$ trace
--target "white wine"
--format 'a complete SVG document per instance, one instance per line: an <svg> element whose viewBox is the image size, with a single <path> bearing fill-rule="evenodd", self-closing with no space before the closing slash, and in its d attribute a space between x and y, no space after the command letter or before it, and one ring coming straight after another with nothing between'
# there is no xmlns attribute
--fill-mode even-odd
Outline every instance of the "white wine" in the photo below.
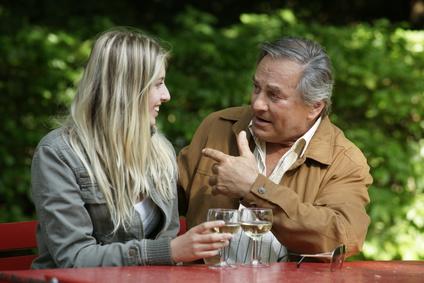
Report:
<svg viewBox="0 0 424 283"><path fill-rule="evenodd" d="M248 236L253 239L258 239L263 235L269 231L270 231L272 226L272 222L266 221L257 221L253 222L242 222L241 225L242 229L247 235Z"/></svg>
<svg viewBox="0 0 424 283"><path fill-rule="evenodd" d="M223 226L219 227L215 227L214 230L217 233L225 233L234 234L238 232L240 228L240 223L227 223Z"/></svg>

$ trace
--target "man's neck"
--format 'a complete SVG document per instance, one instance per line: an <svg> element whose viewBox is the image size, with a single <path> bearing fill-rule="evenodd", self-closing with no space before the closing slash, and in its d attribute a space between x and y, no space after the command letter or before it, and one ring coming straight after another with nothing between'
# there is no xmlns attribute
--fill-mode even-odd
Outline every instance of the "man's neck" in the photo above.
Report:
<svg viewBox="0 0 424 283"><path fill-rule="evenodd" d="M289 142L287 143L282 144L280 143L266 143L266 154L276 155L280 154L280 157L284 155L284 153L288 151L293 145L296 142Z"/></svg>
<svg viewBox="0 0 424 283"><path fill-rule="evenodd" d="M286 152L290 150L290 149L294 143L282 144L270 143L266 143L266 154L265 158L266 168L266 175L269 177L278 163L281 158Z"/></svg>

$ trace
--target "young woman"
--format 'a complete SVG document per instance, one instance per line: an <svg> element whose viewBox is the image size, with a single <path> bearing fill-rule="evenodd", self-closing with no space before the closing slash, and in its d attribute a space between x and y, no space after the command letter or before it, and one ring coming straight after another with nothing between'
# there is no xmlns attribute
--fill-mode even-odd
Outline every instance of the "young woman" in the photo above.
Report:
<svg viewBox="0 0 424 283"><path fill-rule="evenodd" d="M33 262L33 268L38 268L172 264L178 262L191 261L216 255L219 249L226 245L231 235L210 233L212 228L223 225L223 222L207 222L193 228L183 235L175 238L179 228L176 189L177 170L174 151L170 143L156 128L156 120L161 104L170 100L170 95L165 83L167 52L153 39L136 31L118 28L104 33L96 40L72 105L68 121L64 126L51 132L42 139L36 150L32 165L32 196L36 208L39 224L37 233L39 257Z"/></svg>

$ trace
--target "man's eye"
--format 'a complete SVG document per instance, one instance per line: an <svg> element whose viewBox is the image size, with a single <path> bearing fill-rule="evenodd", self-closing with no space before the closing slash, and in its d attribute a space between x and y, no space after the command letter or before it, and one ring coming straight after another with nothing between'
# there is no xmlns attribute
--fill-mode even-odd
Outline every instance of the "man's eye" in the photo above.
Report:
<svg viewBox="0 0 424 283"><path fill-rule="evenodd" d="M271 99L275 101L281 98L280 97L278 94L279 93L272 92L271 91L268 95L270 98Z"/></svg>

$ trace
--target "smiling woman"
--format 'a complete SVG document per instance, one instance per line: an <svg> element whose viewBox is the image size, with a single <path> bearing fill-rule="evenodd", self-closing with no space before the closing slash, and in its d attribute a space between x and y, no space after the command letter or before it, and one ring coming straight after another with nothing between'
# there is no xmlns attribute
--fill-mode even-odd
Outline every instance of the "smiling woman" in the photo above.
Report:
<svg viewBox="0 0 424 283"><path fill-rule="evenodd" d="M77 267L117 265L136 265L171 264L182 261L190 261L215 255L220 248L228 244L229 235L211 233L210 229L222 226L221 222L210 222L199 225L175 239L179 229L179 219L177 209L176 185L177 171L174 151L172 145L156 128L156 118L161 104L170 100L170 95L165 84L165 72L167 52L152 38L132 29L116 28L100 35L95 42L81 80L67 121L62 127L51 132L41 140L34 154L32 166L32 195L36 208L39 224L37 231L39 257L33 262L32 268Z"/></svg>

